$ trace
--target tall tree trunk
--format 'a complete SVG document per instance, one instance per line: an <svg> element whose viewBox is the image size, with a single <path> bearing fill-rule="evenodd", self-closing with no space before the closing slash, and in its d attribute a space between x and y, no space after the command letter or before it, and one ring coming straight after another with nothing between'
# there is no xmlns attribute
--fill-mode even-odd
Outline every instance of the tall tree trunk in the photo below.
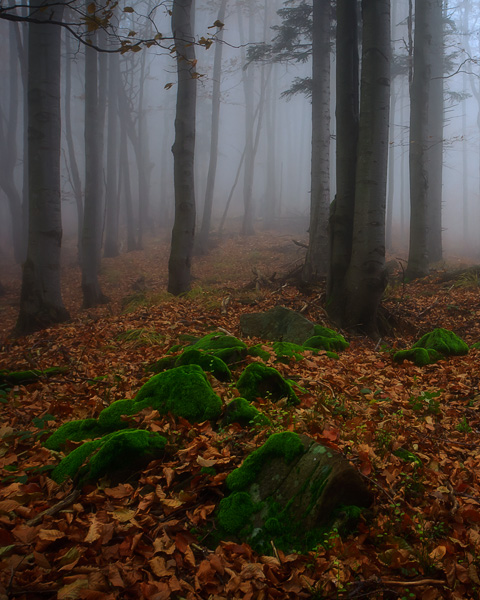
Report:
<svg viewBox="0 0 480 600"><path fill-rule="evenodd" d="M429 141L428 156L429 179L427 197L428 214L427 239L429 263L434 263L442 260L442 230L443 148L444 110L444 33L443 0L433 0L431 28L432 36L432 64L430 88L429 115L429 128L428 137Z"/></svg>
<svg viewBox="0 0 480 600"><path fill-rule="evenodd" d="M346 278L347 301L344 322L348 326L361 329L373 337L378 336L377 312L385 286L385 221L390 95L390 58L391 48L390 19L390 0L362 0L362 66L359 135L358 141L352 255Z"/></svg>
<svg viewBox="0 0 480 600"><path fill-rule="evenodd" d="M101 109L98 69L98 60L97 51L87 46L85 50L85 191L84 218L82 236L82 281L83 303L84 308L89 308L107 302L108 298L102 293L98 279L100 263L103 211L103 187L102 183L103 147L103 123ZM93 40L96 34L92 34Z"/></svg>
<svg viewBox="0 0 480 600"><path fill-rule="evenodd" d="M312 142L311 165L311 192L309 238L309 243L302 275L303 279L308 282L315 282L327 275L329 257L328 230L328 221L330 202L330 33L331 9L329 1L313 2L313 59L312 82Z"/></svg>
<svg viewBox="0 0 480 600"><path fill-rule="evenodd" d="M410 201L411 205L409 257L406 274L409 279L426 276L429 270L428 243L428 193L429 179L428 160L429 108L431 69L432 36L431 27L433 0L415 0L415 21L413 67L413 76L410 88L410 150L409 154L410 172Z"/></svg>
<svg viewBox="0 0 480 600"><path fill-rule="evenodd" d="M210 155L206 189L202 222L197 242L197 248L199 252L206 252L208 248L208 241L211 225L211 221L215 180L218 156L219 121L221 102L220 93L222 69L223 29L220 29L217 35L215 49L213 72L212 107L211 126ZM221 0L218 16L218 20L223 23L225 19L227 0Z"/></svg>
<svg viewBox="0 0 480 600"><path fill-rule="evenodd" d="M105 257L114 257L119 255L119 204L117 182L118 184L117 170L119 157L118 146L118 112L117 101L119 93L119 58L117 54L109 54L108 83L108 109L107 132L107 169L106 192L106 220L104 254Z"/></svg>
<svg viewBox="0 0 480 600"><path fill-rule="evenodd" d="M191 25L192 0L174 0L172 14L172 30L175 41L178 81L175 126L175 139L172 149L174 160L175 218L172 234L171 248L168 268L169 272L168 291L176 296L187 291L191 288L191 264L194 240L195 224L194 163L196 96L196 79L193 74L195 55Z"/></svg>
<svg viewBox="0 0 480 600"><path fill-rule="evenodd" d="M60 283L60 257L62 233L60 182L60 154L61 132L60 105L60 52L61 28L30 23L28 27L28 157L29 181L29 223L27 257L23 265L20 310L16 326L16 333L23 334L69 319L69 315L63 304ZM63 6L41 0L30 0L30 10L38 20L47 21L53 16L57 20L62 18Z"/></svg>
<svg viewBox="0 0 480 600"><path fill-rule="evenodd" d="M152 167L150 160L148 148L148 132L146 116L146 110L144 104L144 96L146 76L146 61L147 53L143 52L141 59L141 65L139 83L138 118L138 132L137 136L138 144L136 151L138 178L139 202L139 233L137 242L139 247L143 248L143 243L144 231L153 229L149 214L150 212L150 202L149 198L150 188L150 178Z"/></svg>
<svg viewBox="0 0 480 600"><path fill-rule="evenodd" d="M0 109L0 146L2 150L2 166L0 170L0 186L6 195L10 211L13 248L15 261L20 264L25 258L25 243L23 233L22 200L19 190L15 181L15 174L18 159L17 144L19 97L18 89L19 79L19 54L16 37L18 28L17 24L11 23L9 29L9 56L8 107L6 116ZM5 121L6 130L2 127Z"/></svg>
<svg viewBox="0 0 480 600"><path fill-rule="evenodd" d="M344 279L351 257L354 207L355 203L355 180L359 118L359 78L358 33L358 17L356 3L349 0L337 0L336 67L336 171L337 187L336 196L330 211L330 263L327 281L328 311L333 320L341 320L344 310Z"/></svg>
<svg viewBox="0 0 480 600"><path fill-rule="evenodd" d="M64 109L64 127L68 153L69 170L72 188L76 204L77 212L78 248L78 256L79 262L81 265L81 242L83 222L83 194L82 185L76 155L72 129L71 107L72 101L71 97L72 77L71 69L72 59L70 55L71 50L70 35L67 31L65 34L65 49L66 53L65 60L65 86Z"/></svg>

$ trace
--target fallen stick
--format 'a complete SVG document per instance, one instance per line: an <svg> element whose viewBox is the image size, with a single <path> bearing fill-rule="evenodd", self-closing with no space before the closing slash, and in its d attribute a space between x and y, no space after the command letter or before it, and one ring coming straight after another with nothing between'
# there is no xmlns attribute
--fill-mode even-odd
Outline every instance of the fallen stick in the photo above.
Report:
<svg viewBox="0 0 480 600"><path fill-rule="evenodd" d="M52 516L59 512L74 502L81 494L80 490L75 489L67 496L62 500L58 502L54 505L38 514L38 515L26 522L27 526L34 526L38 524L46 515Z"/></svg>

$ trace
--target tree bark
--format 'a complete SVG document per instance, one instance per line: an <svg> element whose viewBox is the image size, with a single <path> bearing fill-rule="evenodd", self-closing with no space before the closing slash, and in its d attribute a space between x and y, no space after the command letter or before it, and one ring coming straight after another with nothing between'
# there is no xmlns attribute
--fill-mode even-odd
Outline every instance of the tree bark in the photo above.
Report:
<svg viewBox="0 0 480 600"><path fill-rule="evenodd" d="M302 275L304 280L311 283L319 280L327 275L329 257L328 230L328 221L330 202L330 47L330 1L313 2L312 99L312 142L311 165L311 191L309 237L309 243Z"/></svg>
<svg viewBox="0 0 480 600"><path fill-rule="evenodd" d="M212 208L218 155L219 121L221 102L220 93L222 70L223 28L217 34L215 49L213 72L212 107L211 125L210 156L203 213L201 226L197 242L197 250L201 253L207 252L208 246L208 241L211 225ZM221 0L218 16L218 20L223 23L225 19L227 0Z"/></svg>
<svg viewBox="0 0 480 600"><path fill-rule="evenodd" d="M385 221L390 93L390 0L362 0L362 64L360 114L355 193L355 204L351 259L345 279L345 310L342 322L343 326L360 330L373 337L378 337L377 313L385 285Z"/></svg>
<svg viewBox="0 0 480 600"><path fill-rule="evenodd" d="M356 3L349 0L337 0L336 65L336 172L337 186L336 197L330 208L329 232L330 236L330 262L327 283L328 311L330 316L334 321L341 320L344 312L344 279L351 259L354 208L355 204L355 181L359 118L359 67L358 44L358 13Z"/></svg>
<svg viewBox="0 0 480 600"><path fill-rule="evenodd" d="M119 253L119 204L117 182L118 182L117 169L119 160L118 137L118 109L119 83L119 58L117 54L109 54L108 83L108 108L107 131L107 169L106 192L106 219L104 253L104 257L116 257Z"/></svg>
<svg viewBox="0 0 480 600"><path fill-rule="evenodd" d="M168 291L175 295L187 292L191 286L191 263L193 250L195 227L194 159L195 141L196 79L193 75L195 55L191 25L192 0L174 0L172 14L172 30L175 41L178 81L175 126L175 139L172 149L174 160L175 217L172 233L171 248L168 268L169 272Z"/></svg>
<svg viewBox="0 0 480 600"><path fill-rule="evenodd" d="M429 99L430 95L432 36L430 28L432 16L433 0L415 0L415 20L413 66L413 76L410 88L410 150L409 154L410 172L410 202L411 206L409 255L406 276L410 279L422 277L428 274L429 268L428 245L428 195L429 177L428 167Z"/></svg>
<svg viewBox="0 0 480 600"><path fill-rule="evenodd" d="M97 51L86 46L85 51L85 191L84 218L82 236L82 278L83 308L89 308L107 302L108 298L102 293L98 278L100 266L101 244L103 213L103 187L101 178L103 161L103 123L99 84Z"/></svg>
<svg viewBox="0 0 480 600"><path fill-rule="evenodd" d="M28 29L28 162L29 186L29 220L27 256L22 271L22 283L19 314L16 326L16 333L25 334L67 320L69 315L63 304L60 282L60 258L62 234L60 180L60 154L61 132L60 105L60 52L61 32L59 27L52 27L39 24L29 24ZM53 15L55 19L62 19L63 7L57 3L40 0L31 0L30 9L38 19L48 21Z"/></svg>

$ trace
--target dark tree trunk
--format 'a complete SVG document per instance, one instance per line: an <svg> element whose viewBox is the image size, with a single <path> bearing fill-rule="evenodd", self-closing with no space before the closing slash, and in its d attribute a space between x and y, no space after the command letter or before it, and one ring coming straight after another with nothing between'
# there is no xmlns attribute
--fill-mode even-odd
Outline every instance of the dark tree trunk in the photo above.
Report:
<svg viewBox="0 0 480 600"><path fill-rule="evenodd" d="M330 41L330 33L331 9L329 1L313 2L313 59L312 82L312 142L311 165L311 192L309 238L309 243L302 275L304 280L308 282L316 282L327 275L329 257L328 230L328 220L330 201Z"/></svg>
<svg viewBox="0 0 480 600"><path fill-rule="evenodd" d="M195 139L196 85L196 78L192 76L194 68L195 55L191 25L192 0L173 0L172 29L175 40L178 79L175 127L175 140L172 149L174 160L175 216L172 234L169 267L168 291L175 295L189 291L191 284L191 263L193 250L195 226L194 161Z"/></svg>
<svg viewBox="0 0 480 600"><path fill-rule="evenodd" d="M118 116L117 103L119 92L119 58L117 54L111 54L109 58L108 81L108 108L107 131L107 169L106 192L106 220L104 254L105 257L116 257L119 253L119 205L117 184L118 182L117 170L119 159L118 136Z"/></svg>
<svg viewBox="0 0 480 600"><path fill-rule="evenodd" d="M62 232L60 182L60 145L61 131L60 108L60 50L61 28L29 23L28 32L28 148L29 197L29 223L27 257L23 266L20 310L16 326L16 333L25 334L67 320L69 315L63 304L60 283L60 259ZM62 5L49 6L49 2L31 0L30 9L38 19L48 21L54 13L55 19L62 19Z"/></svg>
<svg viewBox="0 0 480 600"><path fill-rule="evenodd" d="M335 320L341 319L344 312L344 294L343 290L344 280L351 258L355 197L355 181L359 117L359 67L358 44L358 17L356 3L349 0L337 0L336 67L336 173L337 187L336 196L330 210L330 263L327 281L328 313Z"/></svg>
<svg viewBox="0 0 480 600"><path fill-rule="evenodd" d="M82 238L82 281L83 303L84 308L90 308L106 302L108 298L102 293L98 279L100 263L103 211L103 187L102 183L103 147L103 123L100 96L98 69L98 58L96 50L86 47L85 64L85 192L84 215Z"/></svg>
<svg viewBox="0 0 480 600"><path fill-rule="evenodd" d="M218 153L219 122L221 101L220 96L220 89L222 70L223 29L217 33L217 39L215 47L213 74L212 107L211 128L210 155L206 189L202 222L197 242L197 250L201 253L206 252L208 248L208 241L211 225L212 210ZM225 15L227 0L221 0L218 16L218 20L223 23L225 19Z"/></svg>

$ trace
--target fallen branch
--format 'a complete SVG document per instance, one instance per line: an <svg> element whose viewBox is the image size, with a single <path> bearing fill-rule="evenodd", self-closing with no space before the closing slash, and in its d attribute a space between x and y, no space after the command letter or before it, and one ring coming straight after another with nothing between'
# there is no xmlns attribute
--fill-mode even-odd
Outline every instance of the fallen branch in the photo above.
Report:
<svg viewBox="0 0 480 600"><path fill-rule="evenodd" d="M35 517L26 522L26 525L30 526L34 526L40 523L44 516L52 516L56 514L73 503L81 494L80 490L75 489L66 497L51 507L45 510L40 513Z"/></svg>

